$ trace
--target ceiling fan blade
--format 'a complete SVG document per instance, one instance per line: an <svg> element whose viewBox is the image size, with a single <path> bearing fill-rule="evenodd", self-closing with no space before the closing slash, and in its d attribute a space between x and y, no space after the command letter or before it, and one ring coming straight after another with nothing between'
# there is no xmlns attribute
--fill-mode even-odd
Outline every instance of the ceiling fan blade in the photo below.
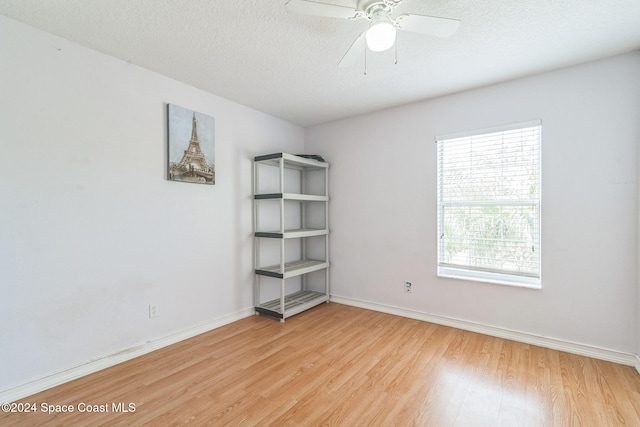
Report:
<svg viewBox="0 0 640 427"><path fill-rule="evenodd" d="M361 34L358 37L347 51L340 61L338 65L341 68L347 68L355 64L355 63L365 50L365 39L366 31Z"/></svg>
<svg viewBox="0 0 640 427"><path fill-rule="evenodd" d="M347 19L355 18L358 14L358 10L348 7L306 0L290 0L285 4L285 8L290 12L305 15L328 17Z"/></svg>
<svg viewBox="0 0 640 427"><path fill-rule="evenodd" d="M460 21L455 19L428 16L411 14L404 14L397 17L395 21L399 29L431 36L442 37L448 37L454 34L460 25Z"/></svg>

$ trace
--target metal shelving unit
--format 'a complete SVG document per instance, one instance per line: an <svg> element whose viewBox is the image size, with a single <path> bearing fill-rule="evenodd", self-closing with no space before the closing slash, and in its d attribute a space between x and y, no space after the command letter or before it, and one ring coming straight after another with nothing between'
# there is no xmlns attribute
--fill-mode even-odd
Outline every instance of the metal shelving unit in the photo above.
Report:
<svg viewBox="0 0 640 427"><path fill-rule="evenodd" d="M254 248L255 284L254 299L256 312L278 318L282 321L289 317L329 300L329 256L328 163L318 160L285 153L276 153L254 157L253 185L254 201ZM277 285L277 291L271 287L271 293L265 291L265 280ZM267 202L274 208L265 213ZM264 239L270 243L277 242L277 245L263 244ZM273 254L275 246L279 247L279 254ZM323 275L323 280L319 284L317 275Z"/></svg>

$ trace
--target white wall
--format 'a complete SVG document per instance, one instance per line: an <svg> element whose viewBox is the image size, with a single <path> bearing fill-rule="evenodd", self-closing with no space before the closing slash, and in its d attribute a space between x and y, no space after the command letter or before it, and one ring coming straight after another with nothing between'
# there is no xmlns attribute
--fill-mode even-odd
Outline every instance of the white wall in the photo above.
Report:
<svg viewBox="0 0 640 427"><path fill-rule="evenodd" d="M640 100L640 52L436 99L306 129L306 152L321 154L331 162L331 266L332 295L387 305L613 350L634 353L638 347L638 198L638 156ZM543 129L542 186L543 219L542 232L542 291L436 277L436 135L476 129L541 118ZM403 281L413 281L413 294L403 293Z"/></svg>
<svg viewBox="0 0 640 427"><path fill-rule="evenodd" d="M304 147L304 129L170 79L47 34L0 16L0 119L0 391L221 318L252 307L251 160L254 155L278 151L301 152ZM216 117L216 186L167 182L166 178L166 103L173 103ZM148 303L159 303L160 317L148 319Z"/></svg>

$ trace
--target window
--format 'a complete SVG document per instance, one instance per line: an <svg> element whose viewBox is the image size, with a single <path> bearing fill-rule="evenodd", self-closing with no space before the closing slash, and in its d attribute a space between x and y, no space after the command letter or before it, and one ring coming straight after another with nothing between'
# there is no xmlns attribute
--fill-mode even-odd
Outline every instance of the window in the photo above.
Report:
<svg viewBox="0 0 640 427"><path fill-rule="evenodd" d="M541 125L540 120L484 130L437 137L438 211L438 276L457 278L540 288L540 177Z"/></svg>

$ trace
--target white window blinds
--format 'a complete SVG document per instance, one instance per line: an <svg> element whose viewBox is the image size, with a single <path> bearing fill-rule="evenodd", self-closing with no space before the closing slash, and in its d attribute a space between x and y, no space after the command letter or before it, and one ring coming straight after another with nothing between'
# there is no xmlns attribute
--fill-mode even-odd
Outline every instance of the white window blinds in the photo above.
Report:
<svg viewBox="0 0 640 427"><path fill-rule="evenodd" d="M443 276L536 287L540 287L540 197L541 123L536 121L468 133L442 136L437 138L438 208L438 275Z"/></svg>

